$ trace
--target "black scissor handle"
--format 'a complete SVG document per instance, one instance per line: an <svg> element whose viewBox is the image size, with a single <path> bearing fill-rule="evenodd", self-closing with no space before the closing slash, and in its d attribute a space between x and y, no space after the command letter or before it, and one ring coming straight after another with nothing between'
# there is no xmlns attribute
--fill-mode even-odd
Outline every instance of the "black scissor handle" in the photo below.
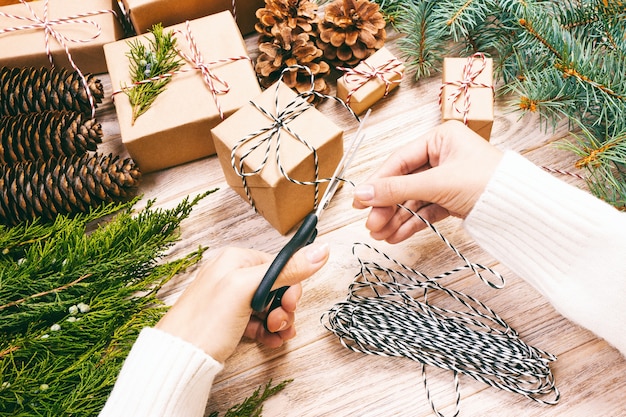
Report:
<svg viewBox="0 0 626 417"><path fill-rule="evenodd" d="M315 213L310 213L304 219L301 225L289 242L283 247L271 264L258 287L253 297L251 305L254 311L259 312L263 312L270 302L274 299L271 305L270 311L279 306L282 296L288 287L282 287L274 291L271 290L277 278L294 253L303 247L313 242L316 238L318 217Z"/></svg>

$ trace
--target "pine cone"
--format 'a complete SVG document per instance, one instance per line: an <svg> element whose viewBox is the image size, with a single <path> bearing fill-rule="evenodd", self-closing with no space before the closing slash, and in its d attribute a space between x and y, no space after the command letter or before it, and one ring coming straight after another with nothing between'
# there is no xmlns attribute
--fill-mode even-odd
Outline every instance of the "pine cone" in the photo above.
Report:
<svg viewBox="0 0 626 417"><path fill-rule="evenodd" d="M319 38L317 44L324 52L324 57L335 65L353 66L368 57L377 50L383 47L386 37L384 16L379 12L379 5L368 0L336 0L326 6L324 18L319 25Z"/></svg>
<svg viewBox="0 0 626 417"><path fill-rule="evenodd" d="M10 116L0 117L0 164L11 164L22 161L56 158L65 155L83 154L87 152L96 150L97 144L101 143L102 134L101 125L94 119L85 118L82 114L74 112L64 112L49 111L40 113L20 114L16 116Z"/></svg>
<svg viewBox="0 0 626 417"><path fill-rule="evenodd" d="M80 112L90 115L92 111L88 96L79 74L75 71L69 71L63 68L36 68L32 67L18 68L1 67L0 72L0 116L16 115L22 113L40 112L48 110L67 110ZM90 73L85 76L92 95L96 103L100 103L104 95L104 91L100 80L94 78Z"/></svg>
<svg viewBox="0 0 626 417"><path fill-rule="evenodd" d="M117 157L85 154L81 156L63 157L56 159L34 161L0 166L0 186L2 193L0 200L0 222L9 225L15 225L21 222L41 218L45 221L50 221L60 214L69 215L84 212L103 203L126 200L132 197L142 175L130 159L121 160Z"/></svg>
<svg viewBox="0 0 626 417"><path fill-rule="evenodd" d="M260 82L263 87L268 87L278 80L283 69L296 64L308 67L316 78L314 90L327 95L330 89L322 77L330 72L330 67L321 59L323 53L310 38L309 34L304 33L294 34L291 28L283 23L271 42L260 43L259 48L260 54L257 59L255 67L257 73L260 77ZM285 74L283 80L290 88L294 88L300 92L311 90L309 73L303 69L298 69Z"/></svg>
<svg viewBox="0 0 626 417"><path fill-rule="evenodd" d="M258 43L270 41L280 29L276 27L280 25L285 25L291 29L294 35L305 33L313 34L317 29L318 18L317 14L318 6L314 1L308 0L265 0L266 7L257 10L256 15L259 21L255 26L256 31L262 35Z"/></svg>

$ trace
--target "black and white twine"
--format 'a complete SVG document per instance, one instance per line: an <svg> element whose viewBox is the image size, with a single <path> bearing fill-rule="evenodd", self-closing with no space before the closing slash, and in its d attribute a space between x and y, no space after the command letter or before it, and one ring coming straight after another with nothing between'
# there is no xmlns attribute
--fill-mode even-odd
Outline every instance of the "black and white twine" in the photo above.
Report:
<svg viewBox="0 0 626 417"><path fill-rule="evenodd" d="M406 207L400 206L424 222L465 262L463 266L432 277L403 264L365 243L356 243L352 252L358 258L360 269L350 287L347 300L337 304L322 316L322 324L338 337L343 346L353 351L387 357L405 357L420 363L423 381L428 401L435 415L443 416L436 406L431 394L427 378L427 365L453 371L455 396L455 417L460 413L460 393L459 374L464 374L495 388L522 395L542 404L557 404L560 395L549 365L556 360L556 356L524 343L516 332L495 312L476 298L443 286L439 281L443 278L464 270L471 270L484 282L495 289L504 286L504 279L499 273L483 265L471 263L428 221ZM356 253L358 248L372 251L390 267L363 258ZM497 284L485 279L480 272L488 272L497 278Z"/></svg>
<svg viewBox="0 0 626 417"><path fill-rule="evenodd" d="M276 91L274 98L274 111L267 110L253 101L249 101L258 111L268 118L268 125L253 132L240 139L233 147L231 151L231 164L235 173L242 179L243 187L251 206L257 210L248 185L247 177L259 174L266 166L273 148L276 159L275 163L281 175L289 181L299 185L314 186L314 208L317 208L319 201L319 186L326 182L330 182L332 178L319 178L319 162L317 150L288 125L312 106L307 99L315 97L334 100L344 108L358 121L358 116L339 98L322 94L314 90L314 76L309 68L305 66L295 65L286 68L281 72L280 81L287 72L300 69L309 72L311 86L310 90L299 94L290 102L282 106L279 100L278 83L273 87ZM281 160L281 143L283 130L291 136L289 140L296 140L304 145L311 151L313 159L314 178L310 181L304 181L291 177L285 169ZM264 152L262 160L256 167L246 170L245 163L249 156L258 150Z"/></svg>

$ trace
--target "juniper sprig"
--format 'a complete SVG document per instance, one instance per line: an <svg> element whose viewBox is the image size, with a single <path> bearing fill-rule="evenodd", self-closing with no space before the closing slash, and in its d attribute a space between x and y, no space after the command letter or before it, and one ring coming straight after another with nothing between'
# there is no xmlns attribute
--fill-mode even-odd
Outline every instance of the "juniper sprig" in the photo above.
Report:
<svg viewBox="0 0 626 417"><path fill-rule="evenodd" d="M171 78L169 75L178 70L183 65L183 61L179 58L176 48L176 39L172 31L165 32L161 24L156 24L151 30L152 37L148 37L148 46L138 39L128 42L131 48L127 55L130 63L130 74L133 85L124 87L123 91L128 95L132 108L132 119L133 125L137 118L148 110L160 93L164 91ZM147 80L153 81L143 82Z"/></svg>
<svg viewBox="0 0 626 417"><path fill-rule="evenodd" d="M161 260L166 252L179 238L179 224L188 217L193 207L210 192L191 199L186 199L173 209L157 209L151 201L144 210L134 213L132 209L136 199L129 203L104 205L89 212L72 217L60 216L52 223L24 223L11 228L0 226L0 416L56 416L67 415L96 416L102 408L133 342L143 326L153 326L167 309L157 297L157 290L173 276L198 262L206 248L202 248L173 260Z"/></svg>

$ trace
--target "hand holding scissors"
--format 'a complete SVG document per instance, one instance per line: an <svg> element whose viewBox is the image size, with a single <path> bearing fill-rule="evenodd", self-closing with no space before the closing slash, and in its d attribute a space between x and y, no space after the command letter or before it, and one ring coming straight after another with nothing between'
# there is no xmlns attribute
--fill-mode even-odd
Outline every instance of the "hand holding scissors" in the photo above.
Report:
<svg viewBox="0 0 626 417"><path fill-rule="evenodd" d="M305 217L301 225L291 239L280 251L268 269L253 297L251 305L254 311L263 312L269 304L268 313L281 305L282 296L288 287L282 287L272 292L272 288L278 276L294 253L303 247L312 243L317 236L317 224L327 206L337 190L344 175L365 135L362 131L365 122L369 116L370 110L362 119L358 129L348 149L340 161L316 210Z"/></svg>

